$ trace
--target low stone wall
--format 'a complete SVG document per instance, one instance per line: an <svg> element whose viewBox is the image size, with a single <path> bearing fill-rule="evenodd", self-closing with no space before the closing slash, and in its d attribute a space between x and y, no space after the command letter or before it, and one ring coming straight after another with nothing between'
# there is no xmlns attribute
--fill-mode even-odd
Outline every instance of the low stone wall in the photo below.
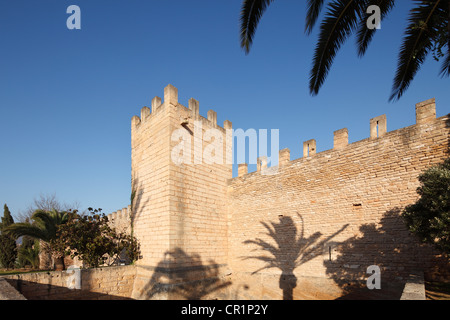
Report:
<svg viewBox="0 0 450 320"><path fill-rule="evenodd" d="M131 298L136 269L135 266L128 266L106 267L91 269L79 269L79 275L82 282L77 282L77 274L72 270L34 273L4 276L0 279L4 279L22 295L29 300L103 300L118 299L122 300Z"/></svg>
<svg viewBox="0 0 450 320"><path fill-rule="evenodd" d="M4 279L0 277L0 300L26 300L24 296L22 295Z"/></svg>
<svg viewBox="0 0 450 320"><path fill-rule="evenodd" d="M365 300L426 300L423 273L411 274L406 284L398 286L392 283L384 283L381 290L368 290L363 281L359 282L348 283L347 290L338 286L330 279L289 275L281 275L274 273L264 273L256 275L248 274L241 274L242 278L236 275L232 277L228 274L224 276L200 280L184 279L179 283L169 280L181 280L176 276L155 277L156 273L160 275L162 271L133 266L120 266L80 270L81 282L71 281L74 277L74 273L70 271L34 273L4 276L0 277L0 300L117 300L140 299L185 300L208 299L256 300L260 299L275 300L291 299L298 300L332 300L336 299ZM153 282L143 281L150 276L145 277L145 272L153 275ZM295 285L291 287L292 282L292 276L295 280ZM79 284L79 288L73 287Z"/></svg>

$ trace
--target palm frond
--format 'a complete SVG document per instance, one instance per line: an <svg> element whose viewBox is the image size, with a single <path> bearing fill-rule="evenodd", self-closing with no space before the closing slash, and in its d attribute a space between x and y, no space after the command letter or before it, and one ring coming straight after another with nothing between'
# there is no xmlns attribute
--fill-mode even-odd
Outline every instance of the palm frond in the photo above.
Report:
<svg viewBox="0 0 450 320"><path fill-rule="evenodd" d="M448 1L447 13L446 11L447 15L447 32L448 46L449 52L450 50L450 0L446 0Z"/></svg>
<svg viewBox="0 0 450 320"><path fill-rule="evenodd" d="M442 10L448 10L448 0L438 0L432 1L428 0L416 1L419 5L411 10L409 19L409 23L400 51L398 61L398 65L390 99L390 101L399 99L409 87L415 76L424 62L428 54L433 47L433 41L437 36L440 31L438 24L442 23L438 17L442 15Z"/></svg>
<svg viewBox="0 0 450 320"><path fill-rule="evenodd" d="M255 251L260 250L262 250L260 249L271 252L275 257L277 251L279 251L279 248L278 248L264 240L257 238L259 239L253 240L248 240L244 241L244 244L254 244L259 246L260 248L258 249L253 250Z"/></svg>
<svg viewBox="0 0 450 320"><path fill-rule="evenodd" d="M47 231L50 235L55 235L56 237L57 227L60 223L61 224L62 217L62 213L59 212L55 210L49 211L41 210L37 210L33 213L32 218L40 228Z"/></svg>
<svg viewBox="0 0 450 320"><path fill-rule="evenodd" d="M442 77L446 77L450 76L450 0L448 0L448 4L447 9L444 13L446 17L447 31L447 35L446 33L447 39L447 51L444 62L443 62L440 74Z"/></svg>
<svg viewBox="0 0 450 320"><path fill-rule="evenodd" d="M68 212L53 210L49 211L38 209L33 213L32 217L33 223L16 223L9 226L5 231L10 234L17 238L21 236L30 236L30 237L43 240L47 242L55 238L57 233L58 226L67 222L69 218Z"/></svg>
<svg viewBox="0 0 450 320"><path fill-rule="evenodd" d="M327 13L322 23L318 43L317 43L313 59L313 66L310 73L310 91L312 95L317 95L327 76L336 55L341 46L356 28L362 14L368 8L365 8L365 1L353 0L335 0L329 4Z"/></svg>
<svg viewBox="0 0 450 320"><path fill-rule="evenodd" d="M367 23L367 16L366 18L362 18L359 24L357 35L358 56L361 57L366 53L367 49L375 34L378 29L372 29L368 28ZM380 8L381 18L382 21L385 18L395 6L395 0L367 0L365 5L367 8L371 5L376 5Z"/></svg>
<svg viewBox="0 0 450 320"><path fill-rule="evenodd" d="M441 77L449 77L450 75L450 45L449 43L449 48L444 61L442 65L440 73Z"/></svg>
<svg viewBox="0 0 450 320"><path fill-rule="evenodd" d="M253 38L260 20L263 14L266 10L269 5L274 1L272 0L244 0L241 9L240 19L241 29L240 34L241 46L247 54L250 52L251 45L253 44Z"/></svg>
<svg viewBox="0 0 450 320"><path fill-rule="evenodd" d="M319 15L322 9L324 4L324 0L308 0L307 9L305 32L309 35L312 31L315 25Z"/></svg>
<svg viewBox="0 0 450 320"><path fill-rule="evenodd" d="M29 223L16 223L14 224L9 226L3 231L7 234L9 234L16 238L18 238L22 236L29 236L33 238L41 239L45 241L49 241L49 235L45 230L38 227Z"/></svg>

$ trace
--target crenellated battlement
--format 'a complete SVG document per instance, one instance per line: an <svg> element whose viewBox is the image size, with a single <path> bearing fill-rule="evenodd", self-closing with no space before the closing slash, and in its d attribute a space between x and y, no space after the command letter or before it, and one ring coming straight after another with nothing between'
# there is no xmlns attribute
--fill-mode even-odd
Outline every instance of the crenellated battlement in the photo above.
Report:
<svg viewBox="0 0 450 320"><path fill-rule="evenodd" d="M434 98L416 104L416 124L406 128L398 129L394 131L388 132L387 127L387 116L383 115L370 119L369 125L370 131L369 138L349 144L349 130L346 128L341 129L334 132L334 144L333 149L320 152L322 154L337 151L343 151L350 146L365 142L378 141L383 138L388 134L407 128L428 124L436 121L436 105L435 98ZM318 155L317 150L317 143L315 139L313 139L303 142L303 159L307 160ZM284 149L279 152L279 167L287 166L294 161L300 161L301 159L290 160L290 149ZM260 172L267 167L267 161L265 156L258 158L256 173ZM238 177L254 173L252 172L248 172L248 165L244 163L239 165L238 172Z"/></svg>
<svg viewBox="0 0 450 320"><path fill-rule="evenodd" d="M342 294L342 283L350 284L366 280L369 266L379 266L382 277L382 292L387 294L386 287L398 284L400 293L410 275L418 270L430 278L450 279L450 266L448 257L417 241L407 229L401 214L405 208L418 200L419 177L424 171L448 158L450 151L450 115L436 118L435 98L416 104L416 123L399 129L388 131L386 115L374 117L367 122L367 138L349 144L349 132L347 128L334 131L333 147L328 150L317 152L320 141L313 139L299 143L297 148L303 148L303 155L291 161L290 149L271 150L270 157L279 156L278 167L274 161L272 166L267 167L266 157L259 156L256 171L249 173L247 164L243 163L238 165L238 177L229 179L227 192L228 204L228 249L229 265L233 272L233 285L236 289L249 284L249 289L240 296L245 299L285 298L284 288L295 288L288 292L293 299L304 299L303 292L308 298L319 292L328 297ZM448 106L441 107L448 112Z"/></svg>
<svg viewBox="0 0 450 320"><path fill-rule="evenodd" d="M187 126L191 124L195 121L201 121L211 127L223 130L231 129L231 122L227 120L224 121L223 126L219 126L217 123L217 113L213 110L208 110L206 118L200 115L199 101L193 98L188 100L188 108L178 102L178 89L170 84L164 88L164 101L158 96L154 97L151 102L151 108L144 106L141 110L140 116L136 115L132 117L132 128L139 128L141 124L146 122L156 114L166 111L169 111L170 107L174 107L176 111L180 116L180 125Z"/></svg>
<svg viewBox="0 0 450 320"><path fill-rule="evenodd" d="M115 229L119 232L130 233L131 229L131 206L126 207L115 212L113 212L107 215L110 226Z"/></svg>
<svg viewBox="0 0 450 320"><path fill-rule="evenodd" d="M195 130L194 123L200 122L203 128L215 128L225 133L227 129L232 129L232 123L226 119L221 127L217 123L217 113L213 110L208 111L206 117L200 116L200 110L199 101L193 98L188 99L188 108L178 102L178 89L169 83L164 89L164 99L157 96L152 99L151 104L151 109L148 107L141 108L140 116L132 116L132 132L139 132L139 129L143 124L148 123L156 116L160 114L171 114L175 121L175 129L178 127L183 127L193 135ZM422 125L436 120L436 106L434 98L416 104L416 125ZM382 138L388 133L387 126L387 115L382 115L371 119L369 123L370 134L368 140L375 141ZM349 131L346 127L334 132L334 141L333 150L338 151L345 150L349 145ZM317 143L315 139L311 139L303 143L303 158L308 159L316 156L317 152ZM290 160L290 149L284 149L279 152L279 167L284 167L296 159ZM268 168L268 164L267 157L261 157L257 159L257 165L256 172L261 172ZM238 176L249 174L247 166L241 166L238 170Z"/></svg>

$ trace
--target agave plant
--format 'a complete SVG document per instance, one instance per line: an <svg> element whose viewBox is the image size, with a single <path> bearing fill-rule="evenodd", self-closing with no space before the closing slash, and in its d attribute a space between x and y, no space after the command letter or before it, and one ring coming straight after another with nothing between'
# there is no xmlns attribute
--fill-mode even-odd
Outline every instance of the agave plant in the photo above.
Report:
<svg viewBox="0 0 450 320"><path fill-rule="evenodd" d="M360 57L364 55L377 29L367 27L367 20L369 16L367 9L374 4L380 9L380 17L382 21L391 11L397 1L393 0L308 0L305 31L308 35L312 31L323 8L327 3L327 11L321 23L319 37L316 45L310 77L309 89L312 95L317 95L325 80L330 70L337 53L341 47L350 36L356 33L358 54ZM408 88L428 55L432 53L436 59L443 58L443 62L440 75L448 77L450 73L450 0L411 0L416 4L410 13L408 24L398 58L398 65L391 93L390 100L398 100ZM258 24L264 12L274 0L243 0L240 18L241 26L241 46L248 55L250 50ZM446 52L441 51L447 46Z"/></svg>

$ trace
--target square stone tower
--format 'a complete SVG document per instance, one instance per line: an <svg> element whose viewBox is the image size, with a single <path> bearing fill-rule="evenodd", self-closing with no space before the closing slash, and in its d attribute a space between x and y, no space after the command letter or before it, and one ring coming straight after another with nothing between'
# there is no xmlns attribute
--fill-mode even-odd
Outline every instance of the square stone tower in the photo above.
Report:
<svg viewBox="0 0 450 320"><path fill-rule="evenodd" d="M178 90L169 84L164 90L164 101L156 96L152 101L151 110L147 107L142 108L140 117L134 116L131 122L132 144L132 220L133 232L141 244L141 259L137 261L137 275L133 292L134 298L143 299L192 299L213 297L223 293L228 284L226 277L227 273L227 211L226 202L227 180L232 178L232 137L231 122L225 120L223 128L217 125L217 114L210 109L206 118L199 115L199 101L190 98L188 108L178 103Z"/></svg>

